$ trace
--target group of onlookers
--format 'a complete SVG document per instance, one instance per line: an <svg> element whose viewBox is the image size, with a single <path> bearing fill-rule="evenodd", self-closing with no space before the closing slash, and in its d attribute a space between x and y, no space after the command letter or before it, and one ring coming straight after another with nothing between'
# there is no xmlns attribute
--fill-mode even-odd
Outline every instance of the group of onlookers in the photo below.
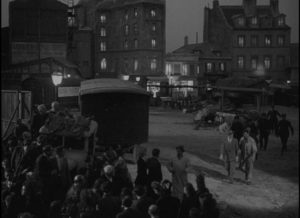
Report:
<svg viewBox="0 0 300 218"><path fill-rule="evenodd" d="M167 166L172 175L172 182L164 179L159 158L160 150L156 148L152 150L152 157L146 158L146 149L141 149L137 154L137 177L133 180L124 157L125 151L120 145L103 147L101 152L88 152L88 157L85 161L85 165L79 168L79 165L71 166L70 161L65 155L65 149L51 128L47 127L52 117L60 113L59 105L56 101L48 112L44 105L39 105L29 128L19 119L13 133L2 145L2 191L1 195L2 217L13 218L99 218L195 218L218 217L219 213L215 199L206 187L203 174L199 174L196 181L197 185L196 189L187 180L187 174L186 170L189 165L188 159L183 156L184 148L181 146L177 147L177 158L171 161ZM93 133L96 128L92 127Z"/></svg>

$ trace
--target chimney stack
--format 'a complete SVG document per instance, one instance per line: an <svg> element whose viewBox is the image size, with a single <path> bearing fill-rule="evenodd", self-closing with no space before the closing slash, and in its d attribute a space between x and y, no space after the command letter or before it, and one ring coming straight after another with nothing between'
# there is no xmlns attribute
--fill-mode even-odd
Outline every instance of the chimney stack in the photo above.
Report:
<svg viewBox="0 0 300 218"><path fill-rule="evenodd" d="M270 5L272 13L272 14L276 16L279 15L279 1L277 0L270 0Z"/></svg>
<svg viewBox="0 0 300 218"><path fill-rule="evenodd" d="M243 0L243 5L246 16L248 16L255 15L256 11L256 0Z"/></svg>
<svg viewBox="0 0 300 218"><path fill-rule="evenodd" d="M184 44L185 46L188 45L188 36L185 36L184 39Z"/></svg>

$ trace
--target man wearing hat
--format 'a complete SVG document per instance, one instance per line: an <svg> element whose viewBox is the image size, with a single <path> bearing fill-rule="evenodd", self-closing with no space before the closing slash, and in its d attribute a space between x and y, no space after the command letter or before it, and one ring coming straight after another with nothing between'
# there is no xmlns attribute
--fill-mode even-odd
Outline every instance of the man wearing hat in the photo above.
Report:
<svg viewBox="0 0 300 218"><path fill-rule="evenodd" d="M287 151L287 143L289 136L289 129L291 132L292 137L294 133L294 130L290 122L291 121L286 120L286 114L282 114L282 118L279 122L276 131L276 135L278 135L280 137L282 145L281 153L281 157L283 155L284 151Z"/></svg>
<svg viewBox="0 0 300 218"><path fill-rule="evenodd" d="M177 146L176 148L177 154L176 158L170 161L170 162L167 167L170 173L172 173L173 194L173 196L178 197L176 198L182 199L184 191L184 186L186 185L187 181L187 169L189 168L190 164L189 159L183 156L184 151L184 147L182 146Z"/></svg>
<svg viewBox="0 0 300 218"><path fill-rule="evenodd" d="M239 160L238 159L237 155L238 153L238 143L237 139L233 137L233 131L231 130L229 130L226 138L223 142L221 146L220 159L224 161L225 166L225 170L226 168L230 183L234 182L233 181L233 177L235 172L235 161Z"/></svg>

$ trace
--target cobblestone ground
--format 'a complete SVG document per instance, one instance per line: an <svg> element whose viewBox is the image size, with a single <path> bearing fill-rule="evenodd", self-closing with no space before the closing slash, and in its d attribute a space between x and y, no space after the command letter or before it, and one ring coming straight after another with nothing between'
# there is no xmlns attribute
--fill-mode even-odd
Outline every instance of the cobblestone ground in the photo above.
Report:
<svg viewBox="0 0 300 218"><path fill-rule="evenodd" d="M299 190L299 176L298 172L299 168L298 161L299 149L299 121L298 108L287 108L277 106L278 112L285 112L295 128L295 135L289 140L288 147L288 152L284 157L280 157L280 140L272 134L270 137L268 150L263 152L259 152L258 160L254 164L253 184L247 185L243 182L244 176L239 170L236 174L236 181L232 184L227 183L223 163L218 159L221 140L225 137L212 128L201 129L197 130L193 130L193 114L184 114L178 111L174 111L158 108L151 108L149 119L149 141L142 146L147 147L148 152L148 156L150 156L152 148L156 147L161 150L161 160L163 164L176 155L175 148L178 145L184 145L186 150L185 155L189 157L193 167L188 175L189 181L195 185L195 174L200 171L206 173L206 184L217 200L222 211L222 217L269 218L298 218ZM136 166L133 164L128 164L133 180L136 175ZM71 159L75 162L83 158L73 152ZM164 178L170 179L171 176L164 166L163 171ZM133 157L127 155L128 160Z"/></svg>

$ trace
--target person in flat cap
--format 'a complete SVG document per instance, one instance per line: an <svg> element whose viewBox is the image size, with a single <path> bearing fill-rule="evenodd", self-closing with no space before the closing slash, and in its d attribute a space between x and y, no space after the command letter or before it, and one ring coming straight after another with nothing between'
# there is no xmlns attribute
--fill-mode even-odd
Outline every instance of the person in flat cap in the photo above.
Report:
<svg viewBox="0 0 300 218"><path fill-rule="evenodd" d="M167 167L169 171L172 175L172 182L173 186L172 195L177 198L182 199L183 198L184 188L187 182L187 171L190 166L190 164L189 159L184 156L183 154L185 151L183 146L179 144L176 148L177 153L176 158L172 159L167 166Z"/></svg>
<svg viewBox="0 0 300 218"><path fill-rule="evenodd" d="M237 139L233 137L233 131L231 130L229 130L227 134L227 136L225 140L224 139L221 145L220 157L221 158L219 159L224 161L225 168L227 172L227 174L229 178L229 182L231 183L233 182L233 178L235 171L235 162L239 161L238 160L238 143Z"/></svg>

